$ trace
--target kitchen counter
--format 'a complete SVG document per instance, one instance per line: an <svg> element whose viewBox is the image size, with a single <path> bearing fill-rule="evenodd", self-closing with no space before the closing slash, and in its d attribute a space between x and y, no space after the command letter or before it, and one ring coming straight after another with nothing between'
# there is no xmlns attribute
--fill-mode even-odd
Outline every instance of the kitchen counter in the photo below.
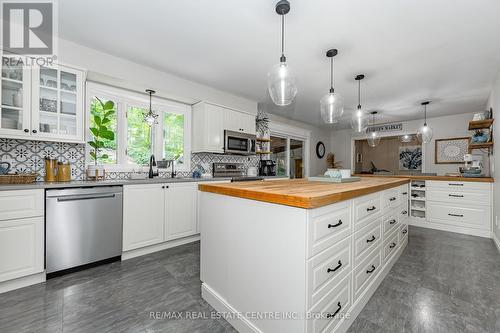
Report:
<svg viewBox="0 0 500 333"><path fill-rule="evenodd" d="M49 189L68 188L83 187L106 186L132 185L137 184L148 184L167 183L190 182L199 182L222 181L232 180L231 178L221 177L214 178L161 178L130 180L132 179L94 181L89 180L65 182L38 182L27 184L0 184L0 191L7 190L37 189Z"/></svg>
<svg viewBox="0 0 500 333"><path fill-rule="evenodd" d="M302 179L268 181L264 182L246 182L219 184L200 184L198 189L202 191L260 201L307 209L319 207L345 200L395 187L409 182L409 178L367 177L356 182L346 183L333 183L310 181Z"/></svg>
<svg viewBox="0 0 500 333"><path fill-rule="evenodd" d="M425 180L446 181L450 181L473 182L482 182L493 183L495 178L488 177L472 178L466 177L446 176L442 175L438 176L426 175L383 175L361 174L356 174L353 176L366 177L381 177L402 178L406 178L412 180Z"/></svg>

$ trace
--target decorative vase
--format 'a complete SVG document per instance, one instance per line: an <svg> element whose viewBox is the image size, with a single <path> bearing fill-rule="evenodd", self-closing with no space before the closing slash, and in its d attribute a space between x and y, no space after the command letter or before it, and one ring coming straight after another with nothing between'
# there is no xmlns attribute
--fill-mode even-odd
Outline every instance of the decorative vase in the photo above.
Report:
<svg viewBox="0 0 500 333"><path fill-rule="evenodd" d="M93 179L97 180L100 179L104 179L105 175L105 171L104 166L100 165L89 165L87 168L87 178L89 179Z"/></svg>

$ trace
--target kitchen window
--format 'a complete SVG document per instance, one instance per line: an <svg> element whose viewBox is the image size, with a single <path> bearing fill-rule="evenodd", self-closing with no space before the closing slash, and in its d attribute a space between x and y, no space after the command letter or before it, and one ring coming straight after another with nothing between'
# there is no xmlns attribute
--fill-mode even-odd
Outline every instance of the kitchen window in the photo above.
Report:
<svg viewBox="0 0 500 333"><path fill-rule="evenodd" d="M165 159L174 160L176 170L183 171L190 171L190 152L191 106L153 96L152 107L154 112L159 115L157 119L158 123L151 127L144 122L143 115L149 111L149 98L146 94L142 94L100 84L89 82L87 86L87 99L88 103L87 124L92 124L92 114L98 114L102 111L96 97L104 101L114 101L116 113L110 123L110 128L115 134L115 140L105 140L104 152L109 156L103 161L107 171L130 171L149 164L150 153L154 153L157 160ZM89 156L90 148L87 146L87 163L93 163ZM86 128L88 142L91 138L90 129Z"/></svg>

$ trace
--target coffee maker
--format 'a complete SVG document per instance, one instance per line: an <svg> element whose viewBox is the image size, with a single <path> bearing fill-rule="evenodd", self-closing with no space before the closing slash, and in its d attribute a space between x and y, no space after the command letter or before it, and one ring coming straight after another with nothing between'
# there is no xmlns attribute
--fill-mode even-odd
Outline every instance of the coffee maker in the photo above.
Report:
<svg viewBox="0 0 500 333"><path fill-rule="evenodd" d="M276 176L276 162L272 160L261 160L259 166L259 176Z"/></svg>

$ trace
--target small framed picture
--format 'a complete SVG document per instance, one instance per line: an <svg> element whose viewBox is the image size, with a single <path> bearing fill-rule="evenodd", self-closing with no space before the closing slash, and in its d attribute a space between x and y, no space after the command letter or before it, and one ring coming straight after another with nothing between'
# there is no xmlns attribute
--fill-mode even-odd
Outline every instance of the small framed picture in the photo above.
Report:
<svg viewBox="0 0 500 333"><path fill-rule="evenodd" d="M461 137L459 138L439 139L435 140L435 164L459 164L464 163L464 155L468 153L469 137Z"/></svg>

